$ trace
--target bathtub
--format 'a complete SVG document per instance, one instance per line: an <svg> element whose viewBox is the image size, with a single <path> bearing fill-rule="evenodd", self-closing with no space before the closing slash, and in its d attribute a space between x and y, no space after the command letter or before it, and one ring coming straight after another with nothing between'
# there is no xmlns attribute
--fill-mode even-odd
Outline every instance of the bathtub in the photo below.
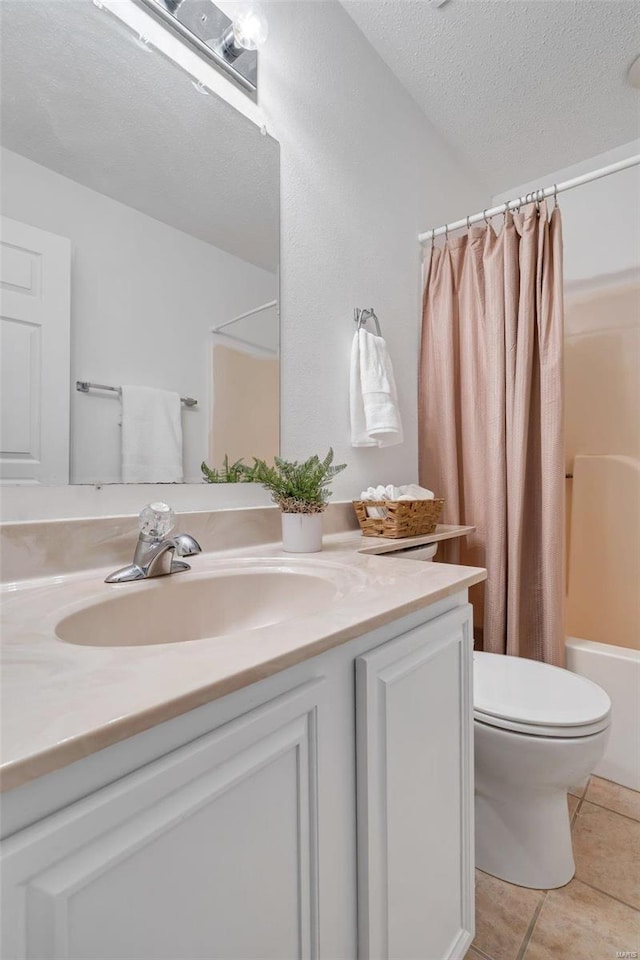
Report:
<svg viewBox="0 0 640 960"><path fill-rule="evenodd" d="M623 456L575 456L571 497L567 582L566 629L566 667L601 684L612 700L612 724L606 752L595 773L636 790L640 788L640 460Z"/></svg>
<svg viewBox="0 0 640 960"><path fill-rule="evenodd" d="M568 636L566 640L566 662L567 668L596 682L607 691L612 702L612 723L605 755L594 771L598 775L636 790L640 790L640 651Z"/></svg>

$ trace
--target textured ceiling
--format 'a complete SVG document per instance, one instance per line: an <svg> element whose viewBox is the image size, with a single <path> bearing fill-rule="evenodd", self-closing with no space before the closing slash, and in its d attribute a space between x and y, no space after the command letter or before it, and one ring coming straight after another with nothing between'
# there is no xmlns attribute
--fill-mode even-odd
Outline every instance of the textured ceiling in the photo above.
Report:
<svg viewBox="0 0 640 960"><path fill-rule="evenodd" d="M279 243L279 145L219 98L198 92L187 74L155 50L138 46L135 37L124 25L88 1L0 0L2 35L1 144L61 174L270 271L277 269Z"/></svg>
<svg viewBox="0 0 640 960"><path fill-rule="evenodd" d="M343 6L439 132L493 194L627 142L640 135L640 93L625 82L627 68L640 51L640 2L636 0L452 0L439 8L425 0L342 0Z"/></svg>

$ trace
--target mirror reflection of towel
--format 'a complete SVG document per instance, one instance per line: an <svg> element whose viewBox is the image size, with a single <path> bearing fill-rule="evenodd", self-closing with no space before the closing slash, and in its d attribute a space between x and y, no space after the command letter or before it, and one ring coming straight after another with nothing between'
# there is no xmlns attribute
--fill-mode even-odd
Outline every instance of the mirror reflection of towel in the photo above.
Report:
<svg viewBox="0 0 640 960"><path fill-rule="evenodd" d="M180 397L178 393L142 386L122 386L122 482L129 483L183 482L183 447Z"/></svg>

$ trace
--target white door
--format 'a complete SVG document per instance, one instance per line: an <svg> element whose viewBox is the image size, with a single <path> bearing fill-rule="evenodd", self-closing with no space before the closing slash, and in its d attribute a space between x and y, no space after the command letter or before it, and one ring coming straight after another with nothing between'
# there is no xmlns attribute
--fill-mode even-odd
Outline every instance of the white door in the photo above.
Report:
<svg viewBox="0 0 640 960"><path fill-rule="evenodd" d="M363 960L462 960L474 936L473 775L473 744L471 667L472 648L471 607L467 604L380 646L356 659L357 745L357 777L359 957Z"/></svg>
<svg viewBox="0 0 640 960"><path fill-rule="evenodd" d="M70 240L4 217L0 217L0 483L65 484L69 479L70 292Z"/></svg>

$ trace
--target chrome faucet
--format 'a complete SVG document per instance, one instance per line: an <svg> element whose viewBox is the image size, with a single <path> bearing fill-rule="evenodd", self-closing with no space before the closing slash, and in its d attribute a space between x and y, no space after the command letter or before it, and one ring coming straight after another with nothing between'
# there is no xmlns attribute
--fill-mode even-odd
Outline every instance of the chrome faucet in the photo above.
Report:
<svg viewBox="0 0 640 960"><path fill-rule="evenodd" d="M175 523L175 514L167 504L156 502L146 506L139 515L139 523L140 533L134 556L133 563L114 572L105 579L106 583L118 583L145 579L172 574L190 569L190 565L175 558L195 556L201 552L201 547L195 539L187 534L176 534L168 536Z"/></svg>

